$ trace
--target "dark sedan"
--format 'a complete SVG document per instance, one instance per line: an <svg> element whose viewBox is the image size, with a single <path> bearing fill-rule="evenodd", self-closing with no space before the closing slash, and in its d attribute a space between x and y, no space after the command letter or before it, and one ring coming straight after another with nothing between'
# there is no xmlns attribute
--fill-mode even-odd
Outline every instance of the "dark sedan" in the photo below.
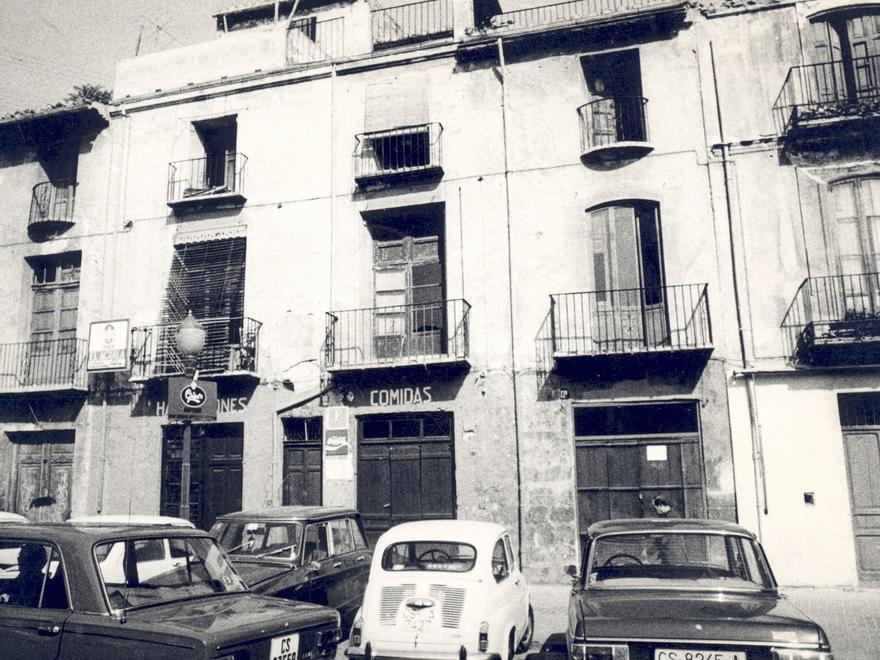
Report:
<svg viewBox="0 0 880 660"><path fill-rule="evenodd" d="M761 546L753 535L737 525L715 521L654 519L598 522L589 528L580 570L568 567L575 581L569 603L566 655L581 660L833 660L828 639L821 627L781 596Z"/></svg>
<svg viewBox="0 0 880 660"><path fill-rule="evenodd" d="M258 593L311 602L336 608L342 616L343 630L348 630L361 603L366 585L372 555L366 541L360 517L357 511L345 508L310 506L284 506L227 514L219 517L210 532L228 553L238 571L253 590Z"/></svg>
<svg viewBox="0 0 880 660"><path fill-rule="evenodd" d="M0 655L4 660L54 658L213 658L217 660L333 658L340 635L338 614L331 609L304 603L293 603L251 593L212 538L199 530L174 527L89 527L62 523L54 524L0 524Z"/></svg>

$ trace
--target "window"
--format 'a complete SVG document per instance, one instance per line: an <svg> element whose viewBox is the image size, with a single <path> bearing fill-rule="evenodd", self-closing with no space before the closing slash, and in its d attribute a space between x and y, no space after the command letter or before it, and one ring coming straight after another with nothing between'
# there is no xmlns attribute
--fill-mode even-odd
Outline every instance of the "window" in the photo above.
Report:
<svg viewBox="0 0 880 660"><path fill-rule="evenodd" d="M880 178L864 178L833 185L832 190L836 235L838 267L841 278L841 294L846 310L840 310L850 315L875 314L880 308L880 283L876 274L880 271Z"/></svg>
<svg viewBox="0 0 880 660"><path fill-rule="evenodd" d="M81 253L77 252L42 258L34 258L29 262L33 270L32 287L33 301L31 319L31 341L36 342L49 342L55 340L73 340L76 336L78 305L78 297L81 263ZM73 345L68 342L67 351L73 350ZM48 350L48 344L43 344L43 348Z"/></svg>
<svg viewBox="0 0 880 660"><path fill-rule="evenodd" d="M588 122L586 128L593 146L624 141L647 141L647 134L642 93L639 54L636 49L583 57L582 66L590 99L585 118Z"/></svg>
<svg viewBox="0 0 880 660"><path fill-rule="evenodd" d="M307 564L327 558L329 556L328 531L327 523L309 524L306 529L303 548L303 565Z"/></svg>
<svg viewBox="0 0 880 660"><path fill-rule="evenodd" d="M468 544L448 541L410 541L393 544L386 549L382 557L382 568L387 571L402 571L407 570L422 571L469 572L473 567L476 560L476 551L474 547Z"/></svg>
<svg viewBox="0 0 880 660"><path fill-rule="evenodd" d="M390 358L417 355L442 354L446 349L442 220L425 214L414 217L391 218L371 223L370 228L374 242L374 279L375 285L374 350L378 358Z"/></svg>
<svg viewBox="0 0 880 660"><path fill-rule="evenodd" d="M217 522L211 530L211 533L229 555L260 556L270 555L279 558L292 558L297 555L302 535L302 525L297 522L285 523L281 522L245 521L236 521L232 522Z"/></svg>
<svg viewBox="0 0 880 660"><path fill-rule="evenodd" d="M236 116L232 116L192 123L198 157L195 164L194 175L191 182L192 187L184 191L184 196L212 193L231 192L237 189L235 180L236 168L236 148L237 126Z"/></svg>
<svg viewBox="0 0 880 660"><path fill-rule="evenodd" d="M510 570L508 559L504 543L500 538L494 546L492 560L492 573L496 581L499 582L509 576Z"/></svg>
<svg viewBox="0 0 880 660"><path fill-rule="evenodd" d="M68 605L63 566L60 555L57 549L49 545L36 542L0 541L0 607L9 606L56 609L67 609Z"/></svg>
<svg viewBox="0 0 880 660"><path fill-rule="evenodd" d="M878 78L878 67L880 52L880 11L861 8L850 11L841 11L823 15L810 25L815 63L819 66L817 70L817 84L820 97L826 100L837 100L859 98L871 98L880 96L880 82Z"/></svg>
<svg viewBox="0 0 880 660"><path fill-rule="evenodd" d="M332 539L333 555L339 555L348 553L354 551L354 544L348 519L329 520L329 527Z"/></svg>

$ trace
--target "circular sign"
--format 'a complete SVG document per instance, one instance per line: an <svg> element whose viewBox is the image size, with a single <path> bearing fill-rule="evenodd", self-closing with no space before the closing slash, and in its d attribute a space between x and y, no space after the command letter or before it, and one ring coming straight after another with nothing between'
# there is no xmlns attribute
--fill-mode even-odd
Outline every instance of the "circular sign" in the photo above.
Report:
<svg viewBox="0 0 880 660"><path fill-rule="evenodd" d="M200 387L195 383L191 383L182 389L180 393L180 400L186 408L201 408L205 401L207 396L205 390Z"/></svg>

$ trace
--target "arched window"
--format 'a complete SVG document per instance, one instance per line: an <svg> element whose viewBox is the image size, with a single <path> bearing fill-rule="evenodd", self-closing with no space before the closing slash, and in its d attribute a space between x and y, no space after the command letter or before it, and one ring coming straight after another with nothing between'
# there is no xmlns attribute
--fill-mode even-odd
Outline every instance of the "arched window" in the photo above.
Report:
<svg viewBox="0 0 880 660"><path fill-rule="evenodd" d="M813 20L811 32L814 63L820 66L817 72L817 85L820 96L823 100L862 99L880 97L880 7L870 9L862 8L823 14Z"/></svg>

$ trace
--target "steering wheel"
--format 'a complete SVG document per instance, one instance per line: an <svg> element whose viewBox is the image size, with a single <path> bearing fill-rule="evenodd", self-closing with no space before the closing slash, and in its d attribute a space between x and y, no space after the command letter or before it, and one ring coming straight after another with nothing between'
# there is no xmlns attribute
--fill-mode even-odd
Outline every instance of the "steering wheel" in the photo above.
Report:
<svg viewBox="0 0 880 660"><path fill-rule="evenodd" d="M425 551L418 555L417 560L417 564L425 563L430 561L443 563L448 562L452 559L450 557L444 550L433 548Z"/></svg>
<svg viewBox="0 0 880 660"><path fill-rule="evenodd" d="M620 558L624 558L630 560L638 565L642 565L642 562L639 558L627 553L618 553L611 556L605 561L604 566L614 566L614 560Z"/></svg>

